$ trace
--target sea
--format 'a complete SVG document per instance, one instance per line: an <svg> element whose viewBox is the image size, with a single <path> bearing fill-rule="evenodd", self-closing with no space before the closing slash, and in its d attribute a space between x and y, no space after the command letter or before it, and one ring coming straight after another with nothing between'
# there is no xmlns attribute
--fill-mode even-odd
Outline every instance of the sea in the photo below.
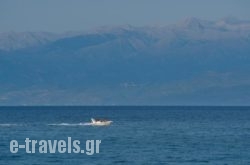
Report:
<svg viewBox="0 0 250 165"><path fill-rule="evenodd" d="M250 107L180 106L61 106L36 106L32 107L26 106L14 107L0 107L0 165L108 165L117 164L140 165L230 165L250 165ZM25 149L19 148L17 153L12 153L10 146L11 141L15 140L20 144L26 144L25 139L35 140L39 141L44 140L46 141L63 140L67 141L68 137L81 142L81 148L87 149L87 140L101 140L99 147L99 153L95 153L91 155L84 153L61 153L57 152L53 153L39 153L39 146L34 147L34 153L27 153ZM108 126L94 126L89 124L91 118L100 118L114 121Z"/></svg>

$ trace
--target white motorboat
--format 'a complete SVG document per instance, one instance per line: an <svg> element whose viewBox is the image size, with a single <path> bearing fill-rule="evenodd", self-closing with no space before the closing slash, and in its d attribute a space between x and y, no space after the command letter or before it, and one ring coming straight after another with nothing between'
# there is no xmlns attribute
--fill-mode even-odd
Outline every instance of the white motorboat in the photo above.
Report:
<svg viewBox="0 0 250 165"><path fill-rule="evenodd" d="M112 122L112 121L100 119L97 119L91 118L91 124L97 126L106 126L111 124Z"/></svg>

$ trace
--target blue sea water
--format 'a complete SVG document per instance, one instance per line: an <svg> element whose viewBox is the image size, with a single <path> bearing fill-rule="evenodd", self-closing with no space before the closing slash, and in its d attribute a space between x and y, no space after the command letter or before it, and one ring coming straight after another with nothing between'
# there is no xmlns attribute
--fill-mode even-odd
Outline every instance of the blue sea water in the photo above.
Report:
<svg viewBox="0 0 250 165"><path fill-rule="evenodd" d="M174 165L246 165L250 164L250 107L0 107L0 165L8 165L6 164L16 165L112 165L110 164L163 165L167 164ZM17 140L20 144L24 144L25 137L35 140L67 140L68 136L75 140L79 140L84 143L87 139L94 140L101 140L100 149L100 153L91 155L71 153L66 153L44 154L38 153L38 147L35 154L27 154L24 149L19 149L18 153L14 154L10 152L10 140ZM114 122L109 126L103 127L92 126L78 123L85 123L89 122L91 117L107 118Z"/></svg>

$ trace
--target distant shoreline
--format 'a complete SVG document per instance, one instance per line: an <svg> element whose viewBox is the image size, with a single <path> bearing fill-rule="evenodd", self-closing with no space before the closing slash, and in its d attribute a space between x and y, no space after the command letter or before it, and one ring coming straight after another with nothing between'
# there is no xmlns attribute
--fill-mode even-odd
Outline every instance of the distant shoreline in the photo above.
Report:
<svg viewBox="0 0 250 165"><path fill-rule="evenodd" d="M235 108L241 108L238 110L250 110L250 106L246 105L199 105L24 105L9 105L7 106L0 106L0 111L4 109L4 108L13 109L11 108L16 109L16 108L21 109L27 109L25 110L34 109L44 109L53 108L53 110L59 110L62 108L72 108L76 110L80 109L83 110L89 110L93 109L94 110L101 109L104 107L106 108L104 109L110 108L110 110L116 110L114 109L124 110L128 110L128 108L132 108L130 109L133 110L136 108L136 110L149 110L153 109L164 110L173 108L173 110L187 110L191 109L193 110L195 109L200 110L204 110L213 108L213 110L220 109L224 109L231 110L229 109L235 110Z"/></svg>

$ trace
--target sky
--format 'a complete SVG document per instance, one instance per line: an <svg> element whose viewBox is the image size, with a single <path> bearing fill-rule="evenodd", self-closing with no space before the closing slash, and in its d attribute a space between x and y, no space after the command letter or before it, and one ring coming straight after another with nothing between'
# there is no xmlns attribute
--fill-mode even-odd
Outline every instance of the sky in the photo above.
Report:
<svg viewBox="0 0 250 165"><path fill-rule="evenodd" d="M144 26L162 26L175 23L189 17L195 17L210 20L216 20L224 17L231 16L241 19L250 20L250 0L0 0L0 32L17 31L43 31L54 32L77 31L83 31L102 26L116 26L121 25Z"/></svg>

